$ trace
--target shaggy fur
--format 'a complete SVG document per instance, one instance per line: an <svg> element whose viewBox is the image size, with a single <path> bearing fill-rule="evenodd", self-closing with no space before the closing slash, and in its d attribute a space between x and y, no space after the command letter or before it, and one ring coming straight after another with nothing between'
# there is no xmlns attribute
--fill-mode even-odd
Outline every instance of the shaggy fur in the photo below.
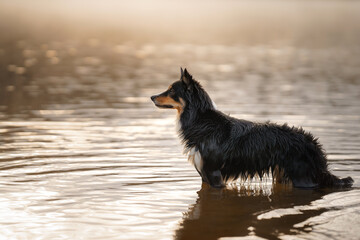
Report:
<svg viewBox="0 0 360 240"><path fill-rule="evenodd" d="M350 187L354 181L349 177L340 179L329 172L325 153L317 139L310 132L305 132L302 128L290 127L286 124L280 125L268 122L264 123L257 123L231 117L215 109L214 105L209 96L198 82L194 80L187 70L181 70L180 80L173 83L168 90L151 98L157 107L164 108L177 108L180 127L179 134L185 146L185 151L189 153L189 160L193 162L203 181L214 187L225 187L224 182L240 178L251 178L257 175L261 177L265 174L271 174L279 180L281 172L282 181L291 181L295 187L307 188L322 187Z"/></svg>

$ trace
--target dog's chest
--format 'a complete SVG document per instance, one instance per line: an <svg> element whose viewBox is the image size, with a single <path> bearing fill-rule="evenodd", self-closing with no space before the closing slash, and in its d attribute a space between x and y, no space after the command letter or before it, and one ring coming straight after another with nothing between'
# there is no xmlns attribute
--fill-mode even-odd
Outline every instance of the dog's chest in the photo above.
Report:
<svg viewBox="0 0 360 240"><path fill-rule="evenodd" d="M200 173L203 167L203 160L201 155L199 151L194 147L190 149L188 155L188 161L193 164L198 172ZM181 131L181 126L180 115L178 115L177 118L176 125L176 129L178 133Z"/></svg>
<svg viewBox="0 0 360 240"><path fill-rule="evenodd" d="M199 151L194 148L196 147L194 147L190 149L188 156L188 161L192 163L194 165L198 172L201 172L203 165L203 160Z"/></svg>

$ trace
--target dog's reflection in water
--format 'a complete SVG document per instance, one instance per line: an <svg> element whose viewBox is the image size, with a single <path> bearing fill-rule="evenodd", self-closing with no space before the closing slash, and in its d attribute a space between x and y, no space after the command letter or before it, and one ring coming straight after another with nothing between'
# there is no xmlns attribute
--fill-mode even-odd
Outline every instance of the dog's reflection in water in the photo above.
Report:
<svg viewBox="0 0 360 240"><path fill-rule="evenodd" d="M300 231L306 231L306 229L295 229L293 225L301 222L312 216L318 215L325 211L325 209L314 210L301 212L298 214L286 214L286 209L290 209L295 206L303 205L307 205L311 202L320 198L329 192L314 190L297 189L285 184L261 184L259 185L252 184L237 186L232 186L222 189L211 188L208 184L203 184L201 189L198 193L198 198L195 204L190 206L188 212L184 213L183 219L175 233L175 239L216 239L223 237L255 235L259 237L270 239L277 239L280 234L295 234ZM261 219L257 217L265 212L280 208L285 210L285 214L281 217Z"/></svg>

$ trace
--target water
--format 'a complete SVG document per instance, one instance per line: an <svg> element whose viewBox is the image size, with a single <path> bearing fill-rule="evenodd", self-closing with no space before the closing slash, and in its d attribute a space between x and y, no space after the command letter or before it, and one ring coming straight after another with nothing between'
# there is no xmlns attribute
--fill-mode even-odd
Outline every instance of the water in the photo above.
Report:
<svg viewBox="0 0 360 240"><path fill-rule="evenodd" d="M0 236L5 239L226 239L233 237L240 239L256 238L283 239L303 238L308 239L358 239L360 222L360 124L359 58L359 49L301 48L290 47L177 44L158 45L154 44L134 45L130 43L107 45L98 40L88 40L80 43L47 43L47 47L27 41L17 42L12 54L18 54L21 60L36 58L35 64L27 66L24 73L12 66L4 52L1 59L3 63L1 88L0 137ZM332 172L340 177L352 176L355 181L354 188L345 191L321 190L302 190L280 185L273 186L270 178L235 183L222 190L201 186L201 179L182 153L182 147L175 131L175 111L154 108L149 97L166 89L171 82L178 79L180 65L187 68L205 87L219 108L233 116L254 121L270 121L300 126L317 135L327 151Z"/></svg>
<svg viewBox="0 0 360 240"><path fill-rule="evenodd" d="M356 1L193 1L134 1L33 1L14 1L0 1L0 139L0 239L234 239L359 239L360 231L360 46L360 4ZM229 184L225 189L213 189L201 184L201 179L182 153L183 149L175 131L175 110L156 109L149 97L163 91L179 77L180 67L186 67L204 86L220 110L233 116L253 121L267 121L302 126L319 138L327 152L331 171L340 178L350 176L355 180L353 188L344 190L319 189L315 190L294 189L288 185L273 185L270 177Z"/></svg>

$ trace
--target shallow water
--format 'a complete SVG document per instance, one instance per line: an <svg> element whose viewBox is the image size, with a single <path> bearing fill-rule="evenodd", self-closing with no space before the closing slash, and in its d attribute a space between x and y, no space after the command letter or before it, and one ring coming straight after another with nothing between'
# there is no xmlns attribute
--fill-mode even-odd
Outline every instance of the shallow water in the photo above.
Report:
<svg viewBox="0 0 360 240"><path fill-rule="evenodd" d="M61 42L48 43L46 47L29 42L18 42L12 53L18 53L20 61L35 58L35 64L27 67L25 73L11 66L5 51L1 59L7 68L2 68L0 127L0 237L7 239L227 239L232 236L238 239L256 238L281 239L358 239L360 222L360 124L359 58L359 48L319 49L263 46L195 45L172 44L164 45L141 45L123 44L117 45L93 44ZM161 110L154 107L149 97L166 89L171 82L178 79L179 65L186 66L206 88L219 109L234 116L254 121L270 121L303 127L319 137L327 152L332 173L342 177L352 176L355 181L354 188L345 191L319 190L302 190L280 185L273 186L270 177L261 182L257 179L231 184L222 190L201 186L201 180L196 171L187 161L175 131L175 113L171 110Z"/></svg>

